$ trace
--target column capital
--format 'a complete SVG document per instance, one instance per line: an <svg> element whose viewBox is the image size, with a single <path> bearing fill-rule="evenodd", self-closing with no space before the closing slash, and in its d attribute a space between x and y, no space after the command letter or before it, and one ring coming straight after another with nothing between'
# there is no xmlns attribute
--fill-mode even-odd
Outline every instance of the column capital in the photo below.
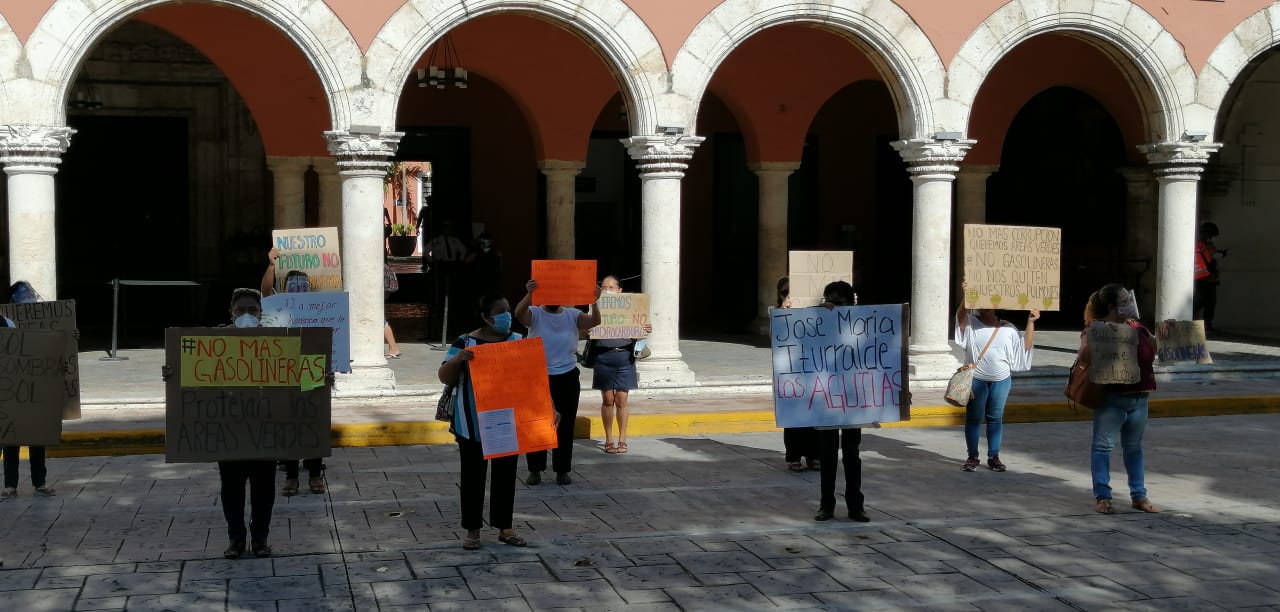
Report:
<svg viewBox="0 0 1280 612"><path fill-rule="evenodd" d="M1222 143L1206 142L1162 142L1138 146L1139 151L1146 155L1157 179L1180 180L1198 180L1211 155L1217 152L1222 147Z"/></svg>
<svg viewBox="0 0 1280 612"><path fill-rule="evenodd" d="M586 162L582 161L548 160L541 160L537 162L538 169L545 175L550 176L558 174L563 175L576 176L585 168Z"/></svg>
<svg viewBox="0 0 1280 612"><path fill-rule="evenodd" d="M697 136L677 136L647 135L621 139L631 157L637 161L641 175L657 178L682 178L688 166L687 162L691 159L696 149L706 138Z"/></svg>
<svg viewBox="0 0 1280 612"><path fill-rule="evenodd" d="M748 164L748 168L754 173L758 175L773 173L781 173L785 175L789 175L798 170L801 166L801 162L797 161L795 162L752 162Z"/></svg>
<svg viewBox="0 0 1280 612"><path fill-rule="evenodd" d="M0 126L0 163L4 163L7 172L10 168L26 167L28 172L55 172L61 156L69 148L70 138L77 131L69 127L21 124Z"/></svg>
<svg viewBox="0 0 1280 612"><path fill-rule="evenodd" d="M894 148L909 165L908 170L914 178L931 178L939 180L952 180L960 168L959 164L977 140L910 139L890 143Z"/></svg>
<svg viewBox="0 0 1280 612"><path fill-rule="evenodd" d="M378 134L354 134L348 131L326 131L324 134L328 142L330 153L337 158L337 164L342 173L365 174L386 174L390 156L395 155L400 139L405 135L401 132L382 132Z"/></svg>

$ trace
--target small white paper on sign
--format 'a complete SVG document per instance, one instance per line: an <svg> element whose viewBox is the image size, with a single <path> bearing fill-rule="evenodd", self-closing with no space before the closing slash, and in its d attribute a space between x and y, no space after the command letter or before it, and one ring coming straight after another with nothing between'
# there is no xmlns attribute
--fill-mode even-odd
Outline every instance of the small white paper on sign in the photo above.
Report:
<svg viewBox="0 0 1280 612"><path fill-rule="evenodd" d="M491 455L515 453L519 451L516 429L514 408L479 411L477 415L479 424L483 454L487 456Z"/></svg>

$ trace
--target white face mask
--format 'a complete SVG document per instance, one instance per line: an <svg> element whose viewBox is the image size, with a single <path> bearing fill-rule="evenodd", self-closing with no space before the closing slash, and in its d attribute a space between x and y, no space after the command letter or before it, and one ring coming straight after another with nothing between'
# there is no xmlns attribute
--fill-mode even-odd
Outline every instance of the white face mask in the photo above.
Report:
<svg viewBox="0 0 1280 612"><path fill-rule="evenodd" d="M235 327L240 328L253 328L261 326L259 318L251 314L247 313L236 318L234 322Z"/></svg>

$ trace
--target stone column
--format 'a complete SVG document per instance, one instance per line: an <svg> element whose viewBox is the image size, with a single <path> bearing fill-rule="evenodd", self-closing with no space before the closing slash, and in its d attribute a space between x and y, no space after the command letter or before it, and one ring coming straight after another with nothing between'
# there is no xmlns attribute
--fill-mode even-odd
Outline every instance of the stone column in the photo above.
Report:
<svg viewBox="0 0 1280 612"><path fill-rule="evenodd" d="M650 358L636 363L644 386L684 386L694 382L694 372L684 363L679 347L681 199L681 182L689 160L704 138L693 136L652 136L635 136L622 140L632 158L637 161L642 183L642 283L644 291L650 296L651 320L653 331L648 340L652 353Z"/></svg>
<svg viewBox="0 0 1280 612"><path fill-rule="evenodd" d="M538 167L546 177L547 225L547 259L574 259L576 238L575 222L576 206L576 177L585 166L585 162L577 161L544 160L539 162Z"/></svg>
<svg viewBox="0 0 1280 612"><path fill-rule="evenodd" d="M768 334L770 327L768 312L776 303L776 284L778 279L788 273L788 226L789 176L800 167L800 162L762 162L751 165L752 170L759 178L758 273L758 315L752 325L757 334Z"/></svg>
<svg viewBox="0 0 1280 612"><path fill-rule="evenodd" d="M390 158L395 152L403 133L358 134L342 131L325 132L331 152L336 158L342 183L342 251L344 287L350 295L350 315L352 372L338 377L338 391L348 395L380 395L394 390L395 378L384 357L383 347L384 301L383 289L384 245L382 214L385 176Z"/></svg>
<svg viewBox="0 0 1280 612"><path fill-rule="evenodd" d="M954 239L952 264L956 272L953 281L953 288L958 296L964 271L963 262L963 227L967 224L984 224L986 219L987 184L989 177L998 170L999 165L978 165L966 164L961 166L956 178L956 216L953 234Z"/></svg>
<svg viewBox="0 0 1280 612"><path fill-rule="evenodd" d="M1194 263L1198 186L1198 182L1210 155L1220 149L1221 143L1193 142L1164 142L1139 147L1154 167L1154 172L1158 185L1158 215L1156 277L1156 308L1155 321L1170 319L1191 320L1193 310Z"/></svg>
<svg viewBox="0 0 1280 612"><path fill-rule="evenodd" d="M311 162L311 157L267 156L267 164L273 176L274 191L274 228L279 229L301 228L305 226L305 173Z"/></svg>
<svg viewBox="0 0 1280 612"><path fill-rule="evenodd" d="M959 169L958 165L975 141L970 140L958 141L917 139L891 143L907 163L913 185L912 268L909 362L911 381L946 381L959 365L952 355L949 342L952 325L949 298L950 281L952 184Z"/></svg>
<svg viewBox="0 0 1280 612"><path fill-rule="evenodd" d="M26 125L0 125L0 163L4 164L7 182L10 281L27 280L45 300L57 300L57 283L55 229L55 175L61 156L66 150L75 130L65 127Z"/></svg>
<svg viewBox="0 0 1280 612"><path fill-rule="evenodd" d="M1117 170L1126 182L1126 240L1123 246L1123 256L1127 261L1126 272L1137 281L1138 302L1142 319L1146 321L1154 321L1156 298L1156 237L1158 229L1156 192L1154 177L1150 167L1124 167Z"/></svg>
<svg viewBox="0 0 1280 612"><path fill-rule="evenodd" d="M319 227L341 227L342 211L342 181L338 173L337 159L331 157L311 157L311 164L317 172L318 182Z"/></svg>

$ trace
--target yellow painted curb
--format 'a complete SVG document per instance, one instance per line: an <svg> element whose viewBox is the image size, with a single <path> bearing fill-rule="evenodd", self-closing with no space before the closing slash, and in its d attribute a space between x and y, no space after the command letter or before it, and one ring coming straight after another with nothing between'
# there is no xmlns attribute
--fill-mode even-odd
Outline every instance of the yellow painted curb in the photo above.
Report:
<svg viewBox="0 0 1280 612"><path fill-rule="evenodd" d="M702 413L646 414L631 415L628 437L745 433L777 431L772 410L751 410ZM332 447L363 447L452 443L454 439L446 423L434 421L400 422L332 425ZM142 429L93 432L64 432L62 445L48 449L49 457L105 456L164 453L164 429ZM1153 399L1150 404L1150 416L1154 418L1237 415L1280 413L1280 395L1230 397ZM1011 423L1083 421L1091 420L1092 411L1083 408L1073 409L1061 401L1040 403L1008 404L1003 421ZM957 426L964 424L964 408L948 406L921 406L912 408L911 421L883 424L884 428ZM575 428L575 437L580 439L603 438L603 421L597 416L579 416Z"/></svg>

